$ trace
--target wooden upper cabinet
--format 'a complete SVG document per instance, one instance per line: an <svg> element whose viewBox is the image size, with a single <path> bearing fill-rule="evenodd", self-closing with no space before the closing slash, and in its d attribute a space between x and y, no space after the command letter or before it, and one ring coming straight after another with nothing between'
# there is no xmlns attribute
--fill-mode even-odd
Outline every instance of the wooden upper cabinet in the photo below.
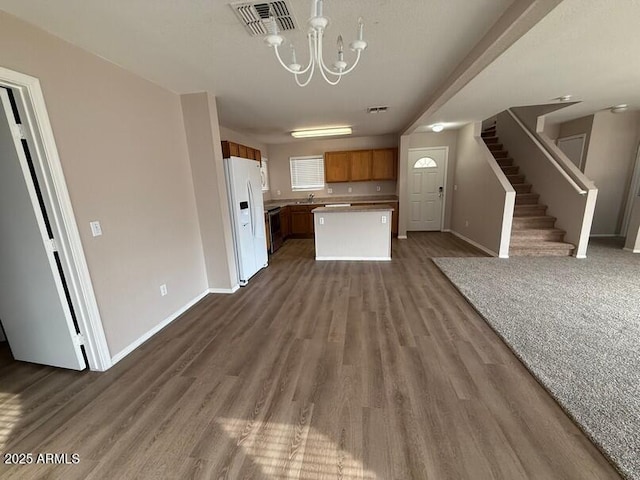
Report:
<svg viewBox="0 0 640 480"><path fill-rule="evenodd" d="M347 182L350 180L350 156L351 152L326 152L324 155L325 181L326 183Z"/></svg>
<svg viewBox="0 0 640 480"><path fill-rule="evenodd" d="M260 150L254 149L250 147L232 142L228 141L221 141L222 146L223 158L236 157L245 158L255 160L261 162L261 154Z"/></svg>
<svg viewBox="0 0 640 480"><path fill-rule="evenodd" d="M378 149L372 151L371 174L371 180L397 180L397 149L393 148L387 149Z"/></svg>
<svg viewBox="0 0 640 480"><path fill-rule="evenodd" d="M372 168L372 150L362 150L360 151L351 151L350 174L350 181L362 181L371 180Z"/></svg>

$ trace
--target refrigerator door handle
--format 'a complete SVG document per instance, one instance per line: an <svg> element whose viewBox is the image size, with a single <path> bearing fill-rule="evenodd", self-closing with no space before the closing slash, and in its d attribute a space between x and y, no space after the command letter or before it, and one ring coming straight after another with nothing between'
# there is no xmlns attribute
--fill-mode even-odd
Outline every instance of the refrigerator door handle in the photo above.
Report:
<svg viewBox="0 0 640 480"><path fill-rule="evenodd" d="M249 202L251 225L252 236L255 238L255 228L254 207L254 203L252 193L251 185L250 181L247 181L247 186Z"/></svg>

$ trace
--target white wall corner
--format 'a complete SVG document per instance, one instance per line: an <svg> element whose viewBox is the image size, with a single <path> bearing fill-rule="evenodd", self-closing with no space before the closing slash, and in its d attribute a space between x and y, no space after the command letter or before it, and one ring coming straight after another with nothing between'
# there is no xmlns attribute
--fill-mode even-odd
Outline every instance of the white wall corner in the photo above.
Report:
<svg viewBox="0 0 640 480"><path fill-rule="evenodd" d="M210 288L207 293L216 294L232 294L239 290L240 286L238 283L231 288Z"/></svg>

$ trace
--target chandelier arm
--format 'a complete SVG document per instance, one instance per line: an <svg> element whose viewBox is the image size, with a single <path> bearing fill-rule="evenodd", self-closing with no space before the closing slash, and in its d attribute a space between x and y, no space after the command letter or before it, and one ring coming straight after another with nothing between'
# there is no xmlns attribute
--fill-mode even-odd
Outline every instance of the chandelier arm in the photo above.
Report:
<svg viewBox="0 0 640 480"><path fill-rule="evenodd" d="M301 87L306 87L310 82L313 77L313 76L315 69L315 62L311 62L311 70L306 81L302 82L300 82L299 78L299 74L294 75L296 83Z"/></svg>
<svg viewBox="0 0 640 480"><path fill-rule="evenodd" d="M294 74L299 73L305 73L303 72L297 72L288 67L283 61L279 53L278 46L273 46L277 58L282 67L290 73Z"/></svg>
<svg viewBox="0 0 640 480"><path fill-rule="evenodd" d="M356 58L352 66L350 67L346 70L340 73L343 75L345 75L349 73L354 70L356 66L357 66L360 59L361 53L363 51L359 50L358 49Z"/></svg>
<svg viewBox="0 0 640 480"><path fill-rule="evenodd" d="M338 84L342 77L342 73L337 73L327 68L325 64L324 64L322 48L322 39L323 41L322 31L320 31L318 37L318 44L317 48L319 69L325 81L331 85L334 86ZM337 79L331 81L327 76L327 72L337 77Z"/></svg>

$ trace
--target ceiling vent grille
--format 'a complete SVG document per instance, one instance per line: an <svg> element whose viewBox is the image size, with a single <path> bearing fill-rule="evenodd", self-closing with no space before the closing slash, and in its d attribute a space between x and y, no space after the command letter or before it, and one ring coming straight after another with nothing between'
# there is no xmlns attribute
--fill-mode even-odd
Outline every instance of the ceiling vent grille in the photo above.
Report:
<svg viewBox="0 0 640 480"><path fill-rule="evenodd" d="M296 23L291 10L287 2L282 0L267 2L239 2L231 3L230 6L234 11L251 36L264 36L272 32L272 23L269 18L273 15L278 27L281 31L290 31L296 29Z"/></svg>
<svg viewBox="0 0 640 480"><path fill-rule="evenodd" d="M388 106L373 106L367 108L367 113L383 113L387 111L388 110Z"/></svg>

